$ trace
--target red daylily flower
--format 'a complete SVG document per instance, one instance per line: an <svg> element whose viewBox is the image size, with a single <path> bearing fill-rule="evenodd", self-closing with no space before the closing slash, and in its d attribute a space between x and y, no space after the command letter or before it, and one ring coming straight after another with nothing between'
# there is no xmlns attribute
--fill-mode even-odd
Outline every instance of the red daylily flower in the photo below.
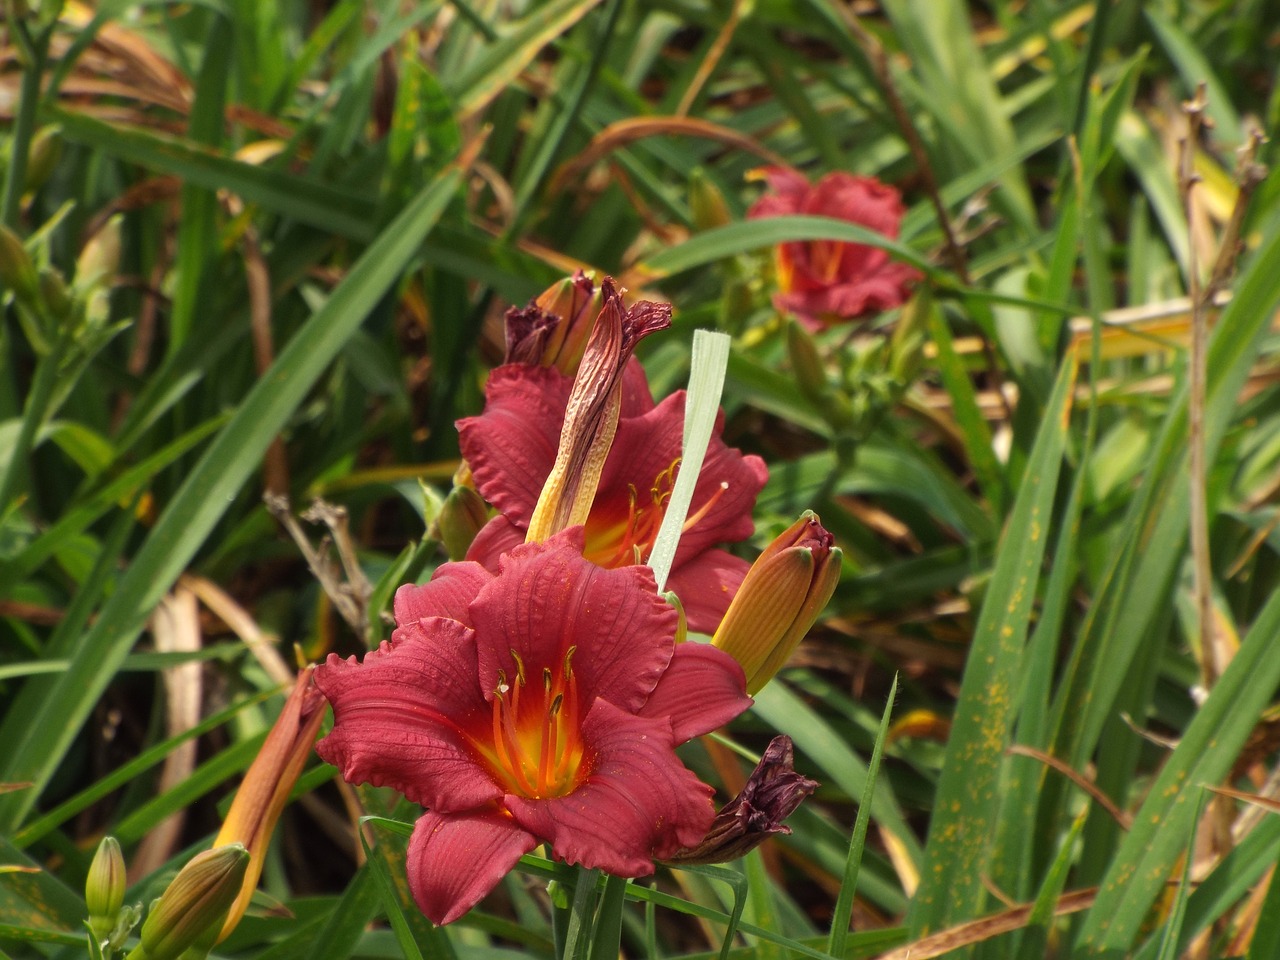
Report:
<svg viewBox="0 0 1280 960"><path fill-rule="evenodd" d="M912 266L892 260L885 250L861 244L824 240L782 243L775 252L780 291L772 300L779 311L794 314L809 328L817 331L835 320L852 319L893 308L907 301L911 287L921 276ZM749 219L796 214L829 216L857 224L896 240L904 212L899 191L871 177L832 172L812 185L798 170L782 167L769 167L760 172L772 191L759 199L747 214Z"/></svg>
<svg viewBox="0 0 1280 960"><path fill-rule="evenodd" d="M584 560L582 528L572 528L542 543L523 544L502 558L497 576L475 562L445 563L427 585L401 587L394 600L397 625L391 640L358 663L333 656L316 671L316 683L333 705L336 724L316 750L350 782L391 786L428 809L416 824L409 847L408 880L421 910L435 923L448 923L463 915L494 887L522 855L545 840L556 858L622 876L648 875L659 860L701 840L712 822L711 790L682 765L673 747L724 724L748 706L742 670L728 655L708 645L674 642L678 614L657 595L652 573L642 566L608 570Z"/></svg>
<svg viewBox="0 0 1280 960"><path fill-rule="evenodd" d="M499 556L523 542L533 511L556 456L572 381L553 369L509 363L491 372L483 415L458 421L460 444L481 495L501 512L476 536L467 557L495 570ZM680 391L654 405L642 367L634 360L624 369L620 419L585 526L585 556L600 566L616 568L647 562L679 468L686 392ZM742 540L752 535L754 502L767 477L767 469L760 457L742 454L721 441L722 417L713 433L667 585L681 599L691 630L713 633L750 565L716 546Z"/></svg>

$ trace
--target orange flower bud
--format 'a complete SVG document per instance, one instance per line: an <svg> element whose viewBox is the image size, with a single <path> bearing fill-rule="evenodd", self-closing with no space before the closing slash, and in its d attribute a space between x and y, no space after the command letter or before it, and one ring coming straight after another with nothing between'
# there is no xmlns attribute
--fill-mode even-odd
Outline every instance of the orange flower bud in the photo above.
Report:
<svg viewBox="0 0 1280 960"><path fill-rule="evenodd" d="M842 552L833 546L835 538L821 526L818 516L808 510L769 545L751 567L714 636L713 643L736 658L747 676L747 693L753 694L762 688L784 664L827 604L839 579Z"/></svg>
<svg viewBox="0 0 1280 960"><path fill-rule="evenodd" d="M325 713L326 700L312 682L313 666L300 672L280 715L246 774L215 842L215 847L234 843L243 844L249 853L248 863L237 885L237 891L215 943L227 937L242 918L258 882L271 834L309 755Z"/></svg>

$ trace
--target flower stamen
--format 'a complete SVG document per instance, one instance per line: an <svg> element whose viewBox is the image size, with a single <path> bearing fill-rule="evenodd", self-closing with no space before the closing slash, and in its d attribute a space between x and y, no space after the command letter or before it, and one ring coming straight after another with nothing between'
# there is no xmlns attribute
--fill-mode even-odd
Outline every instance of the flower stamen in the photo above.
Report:
<svg viewBox="0 0 1280 960"><path fill-rule="evenodd" d="M526 666L516 650L508 650L517 667L514 682L509 684L506 672L499 669L492 702L491 745L473 741L478 752L488 763L495 775L511 793L535 799L560 796L572 791L581 780L580 768L585 750L580 738L577 684L572 668L576 646L570 646L558 671L542 666L543 695L540 699L527 694L522 701L520 691L527 684Z"/></svg>

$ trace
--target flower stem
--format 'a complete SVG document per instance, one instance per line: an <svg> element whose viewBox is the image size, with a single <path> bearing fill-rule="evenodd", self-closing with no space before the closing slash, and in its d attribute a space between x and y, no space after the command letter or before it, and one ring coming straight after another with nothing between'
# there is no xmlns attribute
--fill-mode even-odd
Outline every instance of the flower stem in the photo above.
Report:
<svg viewBox="0 0 1280 960"><path fill-rule="evenodd" d="M0 221L11 228L17 225L31 141L34 135L41 82L53 27L46 28L33 38L24 22L16 16L11 16L10 26L24 53L24 69L12 134L10 162L4 178L3 199L0 209Z"/></svg>
<svg viewBox="0 0 1280 960"><path fill-rule="evenodd" d="M565 917L563 911L557 911L556 936L561 960L585 960L592 937L597 899L597 880L601 871L578 869L574 897ZM561 923L565 924L562 937L560 931Z"/></svg>
<svg viewBox="0 0 1280 960"><path fill-rule="evenodd" d="M619 955L622 924L622 914L625 901L625 893L627 882L626 878L607 875L605 882L604 889L595 923L590 956L590 960L615 960Z"/></svg>

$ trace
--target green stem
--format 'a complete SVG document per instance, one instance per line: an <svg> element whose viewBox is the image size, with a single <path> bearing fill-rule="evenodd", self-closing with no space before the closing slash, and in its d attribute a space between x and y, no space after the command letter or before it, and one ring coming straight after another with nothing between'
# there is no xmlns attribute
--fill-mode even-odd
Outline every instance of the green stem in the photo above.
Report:
<svg viewBox="0 0 1280 960"><path fill-rule="evenodd" d="M11 16L10 25L13 34L29 53L29 60L25 64L11 141L11 154L3 185L3 203L0 209L0 221L11 228L17 225L31 141L34 135L41 83L53 27L46 28L32 39L23 21Z"/></svg>
<svg viewBox="0 0 1280 960"><path fill-rule="evenodd" d="M11 456L0 485L0 514L6 511L14 498L25 488L30 456L38 430L45 418L57 384L57 373L66 350L67 340L62 337L51 352L39 358L31 389L23 415L22 423Z"/></svg>
<svg viewBox="0 0 1280 960"><path fill-rule="evenodd" d="M619 955L622 925L622 918L627 882L626 878L607 875L595 924L590 955L590 960L615 960Z"/></svg>
<svg viewBox="0 0 1280 960"><path fill-rule="evenodd" d="M601 871L579 869L574 896L570 907L564 936L561 960L577 960L586 956L586 950L591 941L597 897L597 880Z"/></svg>

